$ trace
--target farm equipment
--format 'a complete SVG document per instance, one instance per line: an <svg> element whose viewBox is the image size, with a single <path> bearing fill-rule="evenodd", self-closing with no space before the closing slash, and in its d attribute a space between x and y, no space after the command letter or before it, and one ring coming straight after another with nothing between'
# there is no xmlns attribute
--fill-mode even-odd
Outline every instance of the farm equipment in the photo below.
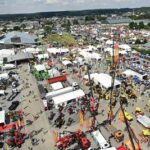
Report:
<svg viewBox="0 0 150 150"><path fill-rule="evenodd" d="M62 135L64 136L60 137L56 144L58 148L58 149L63 150L76 143L78 143L79 146L84 150L84 149L88 149L90 147L90 143L88 139L86 137L84 133L80 130L79 130L75 132L65 131L63 131ZM64 134L69 133L66 135Z"/></svg>

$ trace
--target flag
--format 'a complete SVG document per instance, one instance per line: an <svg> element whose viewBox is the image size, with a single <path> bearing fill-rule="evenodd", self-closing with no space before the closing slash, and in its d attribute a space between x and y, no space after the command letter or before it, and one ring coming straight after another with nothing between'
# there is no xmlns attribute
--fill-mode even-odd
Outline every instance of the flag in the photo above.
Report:
<svg viewBox="0 0 150 150"><path fill-rule="evenodd" d="M53 138L55 143L59 142L58 141L58 133L55 131L53 131Z"/></svg>
<svg viewBox="0 0 150 150"><path fill-rule="evenodd" d="M119 113L119 120L122 122L126 121L124 120L124 116L122 110L120 110Z"/></svg>
<svg viewBox="0 0 150 150"><path fill-rule="evenodd" d="M84 121L84 117L82 111L79 111L79 116L80 122L80 126L83 127Z"/></svg>
<svg viewBox="0 0 150 150"><path fill-rule="evenodd" d="M86 121L86 128L89 129L90 127L90 118L87 118Z"/></svg>
<svg viewBox="0 0 150 150"><path fill-rule="evenodd" d="M118 64L119 62L119 47L120 46L116 45L114 47L114 63Z"/></svg>

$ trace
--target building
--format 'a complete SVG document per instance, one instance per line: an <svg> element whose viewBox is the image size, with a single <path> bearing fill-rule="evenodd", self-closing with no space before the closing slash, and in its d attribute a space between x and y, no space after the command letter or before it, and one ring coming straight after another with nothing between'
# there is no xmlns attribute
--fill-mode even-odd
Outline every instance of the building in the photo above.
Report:
<svg viewBox="0 0 150 150"><path fill-rule="evenodd" d="M128 24L133 21L129 18L109 18L106 20L106 24Z"/></svg>
<svg viewBox="0 0 150 150"><path fill-rule="evenodd" d="M2 36L4 37L1 37L0 42L0 46L1 50L3 48L7 48L7 47L11 48L11 47L13 48L14 46L18 47L22 45L27 45L36 44L37 42L37 37L35 35L31 35L25 32L24 32L12 31L14 32L10 32Z"/></svg>

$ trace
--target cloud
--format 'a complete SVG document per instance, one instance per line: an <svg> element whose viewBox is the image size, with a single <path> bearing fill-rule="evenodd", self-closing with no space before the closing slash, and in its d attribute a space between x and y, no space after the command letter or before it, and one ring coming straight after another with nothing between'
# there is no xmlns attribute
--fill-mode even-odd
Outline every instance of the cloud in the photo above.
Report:
<svg viewBox="0 0 150 150"><path fill-rule="evenodd" d="M74 10L93 9L106 8L125 8L129 7L132 8L144 6L150 6L150 0L0 0L0 14L11 13L29 13L51 11L55 11Z"/></svg>

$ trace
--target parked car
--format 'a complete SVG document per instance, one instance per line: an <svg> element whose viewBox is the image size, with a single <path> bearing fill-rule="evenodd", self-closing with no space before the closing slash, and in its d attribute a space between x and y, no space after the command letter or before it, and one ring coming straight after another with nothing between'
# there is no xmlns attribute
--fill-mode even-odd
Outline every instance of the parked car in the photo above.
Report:
<svg viewBox="0 0 150 150"><path fill-rule="evenodd" d="M13 101L11 105L8 109L11 111L14 110L18 107L19 103L19 101Z"/></svg>

